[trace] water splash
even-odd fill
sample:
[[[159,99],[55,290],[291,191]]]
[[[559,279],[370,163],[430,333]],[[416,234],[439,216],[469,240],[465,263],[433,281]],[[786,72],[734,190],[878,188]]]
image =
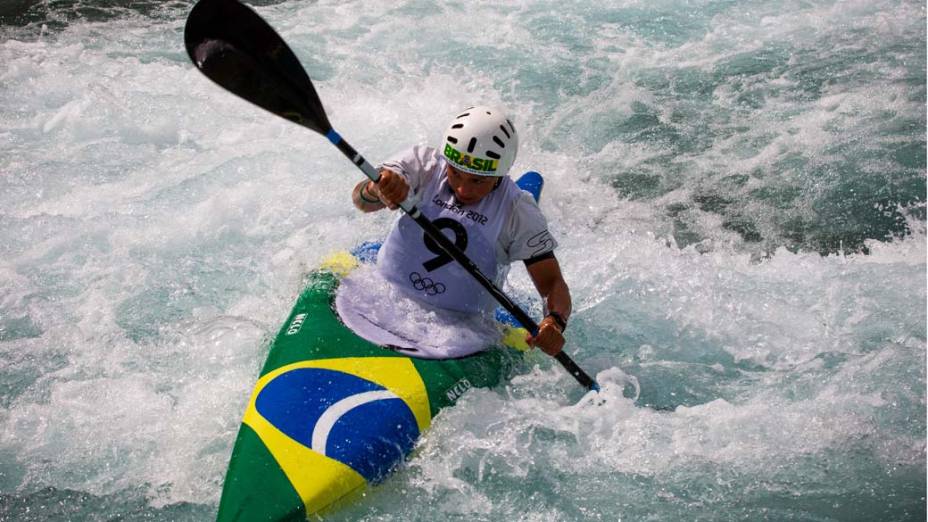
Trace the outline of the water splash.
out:
[[[432,520],[436,512],[479,520],[924,518],[925,455],[924,6],[913,2],[665,2],[604,5],[541,2],[458,6],[420,3],[319,4],[283,3],[259,8],[292,44],[314,78],[334,124],[373,162],[414,142],[434,140],[452,112],[477,100],[513,108],[525,143],[516,169],[539,169],[548,179],[542,205],[562,246],[558,254],[575,299],[567,350],[606,385],[602,396],[588,396],[550,360],[533,351],[508,387],[470,392],[455,409],[442,412],[407,467],[334,520]],[[359,174],[319,138],[222,93],[188,65],[181,41],[184,4],[171,4],[157,17],[117,9],[93,21],[72,15],[75,4],[51,3],[46,30],[3,28],[0,59],[0,399],[0,518],[70,519],[88,513],[202,519],[215,509],[227,458],[248,392],[275,332],[311,268],[330,252],[383,236],[394,216],[355,214],[347,197]],[[533,285],[518,267],[507,290],[531,296]],[[449,24],[466,18],[493,24]]]

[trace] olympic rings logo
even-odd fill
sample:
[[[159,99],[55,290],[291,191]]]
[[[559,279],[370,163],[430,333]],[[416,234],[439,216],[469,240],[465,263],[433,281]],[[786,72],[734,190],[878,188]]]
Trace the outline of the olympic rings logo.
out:
[[[442,282],[435,283],[432,279],[427,277],[423,278],[418,272],[413,272],[409,274],[409,279],[415,289],[419,291],[425,291],[427,295],[432,296],[446,292],[446,287]]]

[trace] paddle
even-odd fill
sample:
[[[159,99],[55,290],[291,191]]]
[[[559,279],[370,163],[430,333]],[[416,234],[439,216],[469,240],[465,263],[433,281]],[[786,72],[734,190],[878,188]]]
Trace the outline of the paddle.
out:
[[[184,37],[186,49],[195,66],[208,77],[227,90],[277,115],[324,135],[372,181],[377,182],[380,177],[378,171],[341,137],[330,124],[312,82],[296,57],[280,36],[254,11],[235,0],[199,0],[187,18]],[[480,271],[477,266],[438,229],[408,200],[399,205],[444,252],[456,261],[468,272],[508,311],[534,336],[538,331],[538,324]],[[562,351],[554,357],[582,385],[591,390],[599,390],[599,385]]]

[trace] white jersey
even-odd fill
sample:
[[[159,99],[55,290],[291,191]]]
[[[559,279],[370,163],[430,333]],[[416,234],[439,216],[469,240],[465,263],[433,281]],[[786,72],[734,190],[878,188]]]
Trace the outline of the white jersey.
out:
[[[415,147],[409,151],[381,165],[404,176],[419,201],[418,208],[462,250],[486,276],[501,286],[509,263],[515,260],[527,260],[549,253],[557,246],[547,229],[547,223],[531,195],[519,189],[509,177],[503,177],[499,186],[475,205],[460,205],[447,181],[444,158],[430,147]],[[403,215],[387,238],[378,256],[380,273],[407,295],[440,308],[472,313],[493,311],[494,299],[462,267],[442,252],[410,217]]]

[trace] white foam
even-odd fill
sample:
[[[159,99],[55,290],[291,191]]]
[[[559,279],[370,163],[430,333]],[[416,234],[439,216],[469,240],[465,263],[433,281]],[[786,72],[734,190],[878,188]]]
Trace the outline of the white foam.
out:
[[[630,144],[603,135],[637,103],[662,104],[634,75],[672,66],[705,70],[778,39],[821,40],[820,26],[874,29],[868,39],[897,38],[925,18],[923,6],[860,2],[734,7],[705,22],[706,32],[678,46],[652,40],[617,20],[605,26],[564,4],[566,24],[547,26],[537,4],[484,5],[474,10],[500,22],[469,34],[447,22],[464,14],[457,6],[434,6],[410,25],[386,2],[367,5],[363,17],[352,4],[284,4],[262,8],[315,74],[333,125],[373,163],[411,143],[434,140],[454,110],[477,101],[510,106],[525,139],[517,169],[541,169],[548,183],[541,203],[562,246],[557,254],[575,299],[567,350],[605,385],[601,396],[587,396],[561,368],[535,351],[508,388],[467,393],[458,407],[440,414],[399,483],[425,495],[429,509],[492,518],[503,511],[526,520],[579,517],[574,511],[506,492],[542,487],[555,500],[583,490],[589,476],[613,492],[640,477],[657,479],[665,502],[689,482],[710,483],[729,469],[761,482],[768,470],[797,465],[797,475],[818,476],[802,459],[837,457],[850,467],[858,451],[876,456],[880,466],[924,466],[924,434],[907,432],[924,411],[925,222],[910,216],[910,237],[868,244],[871,255],[830,255],[779,250],[760,257],[708,212],[696,221],[703,243],[679,249],[664,209],[719,176],[750,171],[797,151],[819,160],[842,137],[830,127],[866,132],[868,117],[884,109],[903,114],[915,106],[905,88],[832,86],[810,104],[772,96],[765,111],[742,113],[733,108],[737,78],[717,89],[712,107],[751,129],[696,154],[682,153],[685,173],[658,173],[673,190],[655,201],[624,201],[608,183],[609,177],[668,153],[664,144]],[[210,83],[188,64],[180,42],[182,22],[120,21],[75,25],[51,39],[0,42],[1,218],[10,226],[0,233],[0,316],[29,319],[42,334],[0,343],[6,371],[24,382],[0,407],[0,454],[12,453],[24,476],[12,489],[30,492],[49,486],[100,494],[143,488],[157,507],[183,501],[214,505],[248,393],[266,354],[266,342],[286,315],[306,273],[330,252],[383,236],[395,215],[360,215],[351,208],[349,193],[362,175],[320,136],[251,107]],[[695,389],[692,401],[666,399],[660,412],[641,403],[676,385]],[[525,296],[535,292],[523,269],[515,268],[509,289]],[[674,109],[690,109],[685,99],[656,109],[659,122],[669,123]],[[535,42],[541,27],[568,35]],[[794,80],[781,76],[767,85],[786,89]],[[533,73],[559,88],[546,91]],[[886,78],[898,78],[900,69],[886,67]],[[714,372],[703,389],[700,371]],[[462,46],[477,58],[460,59]],[[594,508],[615,505],[614,495]],[[765,137],[754,149],[744,143]]]

